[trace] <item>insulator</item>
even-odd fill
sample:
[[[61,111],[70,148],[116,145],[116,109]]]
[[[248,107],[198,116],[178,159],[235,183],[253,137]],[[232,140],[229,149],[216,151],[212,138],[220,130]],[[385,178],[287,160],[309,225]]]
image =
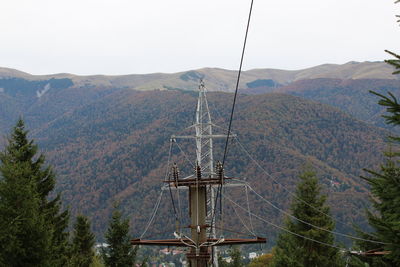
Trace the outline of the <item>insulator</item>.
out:
[[[173,177],[176,182],[179,178],[179,170],[176,163],[174,163],[174,166],[172,168]]]
[[[201,179],[202,178],[202,174],[200,165],[197,164],[196,167],[196,175],[197,179]]]
[[[221,182],[222,184],[224,177],[224,172],[223,167],[221,163],[221,162],[218,161],[216,165],[216,173],[218,178]]]

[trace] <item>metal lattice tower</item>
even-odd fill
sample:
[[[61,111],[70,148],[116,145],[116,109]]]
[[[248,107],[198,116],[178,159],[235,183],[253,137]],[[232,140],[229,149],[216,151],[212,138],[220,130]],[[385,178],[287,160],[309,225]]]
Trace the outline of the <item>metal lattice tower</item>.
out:
[[[214,134],[213,129],[216,126],[212,122],[206,95],[206,89],[202,80],[200,81],[195,119],[195,123],[186,129],[194,129],[194,135],[171,136],[171,142],[176,142],[177,139],[195,139],[196,149],[196,155],[195,174],[184,178],[180,178],[175,164],[173,168],[173,180],[163,181],[168,184],[162,190],[188,190],[189,205],[190,231],[190,236],[186,236],[178,230],[174,233],[175,239],[151,240],[134,239],[130,242],[135,245],[155,245],[178,246],[188,247],[190,251],[186,254],[190,263],[190,267],[207,267],[209,266],[218,267],[218,263],[217,246],[240,244],[244,244],[265,243],[267,239],[258,237],[253,239],[233,238],[224,238],[222,235],[217,238],[215,217],[216,211],[216,198],[217,190],[227,186],[242,186],[245,184],[227,183],[225,180],[233,179],[224,176],[222,164],[218,163],[214,167],[213,148],[213,139],[218,138],[227,138],[226,134]],[[236,135],[230,135],[231,138]]]
[[[195,124],[196,134],[196,150],[197,162],[201,168],[204,175],[211,177],[215,175],[213,153],[213,126],[209,109],[204,82],[201,80],[199,88],[199,94],[196,112],[196,120]],[[215,220],[212,218],[215,213],[215,201],[216,185],[210,185],[207,190],[207,212],[206,223],[210,225],[209,234],[212,238],[217,239],[216,235]],[[213,266],[218,267],[218,261],[217,248],[213,248]]]

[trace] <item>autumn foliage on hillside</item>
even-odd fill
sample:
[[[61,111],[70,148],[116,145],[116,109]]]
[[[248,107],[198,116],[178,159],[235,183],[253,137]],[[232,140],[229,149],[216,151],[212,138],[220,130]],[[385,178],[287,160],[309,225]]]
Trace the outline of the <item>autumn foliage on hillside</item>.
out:
[[[137,92],[128,90],[120,90],[68,113],[35,131],[34,136],[45,150],[58,175],[58,190],[62,191],[65,202],[71,206],[72,214],[81,213],[90,214],[95,232],[103,232],[106,226],[106,219],[110,213],[113,202],[119,201],[123,210],[132,216],[132,224],[136,233],[141,232],[146,224],[162,185],[166,169],[169,140],[172,134],[189,133],[185,128],[193,123],[197,94],[193,92],[167,91]],[[233,127],[240,143],[233,141],[230,146],[225,172],[230,176],[246,178],[259,193],[283,208],[288,206],[288,193],[260,170],[246,155],[241,145],[278,181],[290,189],[294,189],[299,169],[307,163],[314,165],[329,196],[330,203],[334,204],[333,213],[339,218],[348,222],[362,221],[362,210],[366,202],[366,188],[357,177],[364,166],[375,166],[380,159],[387,132],[370,126],[326,105],[283,94],[268,94],[255,96],[239,96]],[[172,209],[170,200],[164,195],[158,217],[148,234],[162,236],[171,235],[174,229],[173,217],[168,213]],[[225,93],[208,93],[209,101],[215,123],[225,127],[232,95]],[[255,212],[279,222],[283,216],[249,195]],[[175,146],[171,162],[177,162],[184,175],[192,174],[192,168],[179,149]],[[194,162],[194,142],[184,142],[179,145]],[[277,231],[254,221],[255,227],[264,235],[273,236]],[[226,192],[239,201],[245,200],[243,192],[237,189]],[[215,160],[221,159],[223,142],[215,143]],[[233,222],[226,222],[228,228],[242,230],[243,226]],[[234,216],[234,209],[226,203],[225,212]],[[348,227],[342,231],[350,231]]]

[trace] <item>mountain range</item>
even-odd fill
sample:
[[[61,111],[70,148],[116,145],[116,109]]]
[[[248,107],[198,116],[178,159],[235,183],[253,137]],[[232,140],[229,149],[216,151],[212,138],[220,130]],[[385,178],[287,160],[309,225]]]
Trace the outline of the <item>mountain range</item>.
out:
[[[119,88],[141,90],[153,90],[157,89],[162,90],[174,88],[185,90],[193,90],[197,88],[199,79],[203,78],[209,91],[225,91],[230,92],[234,91],[237,77],[237,71],[217,68],[206,68],[169,74],[165,73],[125,75],[118,75],[114,76],[100,75],[82,76],[64,73],[49,75],[33,75],[13,69],[5,68],[0,68],[0,78],[19,78],[33,81],[38,80],[61,79],[66,78],[71,80],[76,87],[91,86],[112,87]],[[392,79],[399,80],[399,78],[390,74],[393,72],[392,67],[382,62],[350,62],[341,65],[337,64],[326,64],[301,70],[259,69],[255,69],[242,72],[241,79],[240,89],[252,88],[254,83],[259,83],[271,86],[287,85],[296,81],[312,79],[325,78],[346,80],[351,79]]]
[[[236,71],[209,68],[172,74],[156,74],[113,76],[82,76],[63,74],[36,76],[6,68],[0,68],[0,134],[6,135],[19,116],[24,117],[31,134],[58,174],[57,190],[62,192],[65,205],[70,205],[72,214],[83,213],[91,216],[94,229],[101,240],[113,202],[120,202],[125,214],[132,217],[133,230],[136,235],[143,230],[162,185],[166,169],[170,136],[186,130],[193,122],[199,80],[203,79],[207,88],[210,107],[215,123],[226,128],[232,101]],[[351,224],[355,222],[364,225],[363,208],[368,206],[368,189],[359,177],[363,168],[376,168],[383,160],[382,152],[387,148],[386,137],[397,132],[383,123],[381,116],[385,110],[376,104],[377,98],[367,91],[374,90],[383,93],[390,91],[398,95],[400,88],[400,80],[391,74],[392,68],[381,62],[352,62],[342,65],[328,64],[297,71],[263,69],[244,71],[232,130],[239,136],[230,146],[225,173],[231,176],[246,178],[261,195],[285,209],[289,206],[291,195],[276,181],[293,191],[300,171],[308,164],[314,167],[327,194],[334,215],[341,223],[336,224],[339,231],[351,232]],[[174,225],[173,216],[167,212],[173,208],[165,193],[156,221],[149,232],[153,235],[163,236],[169,234],[157,230],[169,230],[165,225]],[[192,168],[186,157],[193,161],[194,144],[186,142],[173,149],[172,162],[177,162],[184,174],[191,174]],[[284,216],[250,194],[255,212],[269,218],[276,223],[281,223]],[[260,223],[254,223],[261,235],[275,236],[277,231]],[[234,189],[227,193],[239,201],[244,201],[243,192]],[[233,219],[225,225],[233,230],[244,230]],[[221,158],[223,142],[217,143],[215,159]],[[247,155],[252,156],[273,178],[265,174]],[[227,204],[226,214],[234,216],[233,208]]]

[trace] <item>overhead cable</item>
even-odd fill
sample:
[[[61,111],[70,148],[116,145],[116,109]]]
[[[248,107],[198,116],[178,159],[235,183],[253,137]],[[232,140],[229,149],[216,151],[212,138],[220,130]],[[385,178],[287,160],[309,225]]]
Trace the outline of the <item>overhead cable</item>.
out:
[[[161,200],[163,193],[164,190],[161,190],[160,194],[156,203],[153,209],[153,211],[151,217],[148,222],[146,226],[144,231],[143,232],[140,236],[140,238],[143,238],[144,234],[145,235],[149,228],[151,224],[152,224],[157,212],[160,205]]]
[[[317,209],[313,206],[304,200],[300,198],[297,196],[285,186],[276,179],[263,168],[258,162],[247,150],[240,142],[236,136],[235,139],[239,145],[242,149],[247,155],[256,165],[259,168],[264,172],[264,174],[268,176],[273,182],[277,184],[283,189],[291,195],[294,199],[298,200],[307,206],[328,217],[345,226],[349,227],[346,223],[339,220],[333,217],[329,214],[323,212]]]
[[[254,190],[251,186],[247,184],[247,187],[255,194],[265,202],[280,212],[293,219],[305,224],[309,226],[317,229],[323,231],[336,235],[338,235],[356,240],[379,244],[383,244],[387,245],[391,243],[389,243],[381,242],[362,238],[353,236],[351,235],[345,234],[338,232],[329,230],[322,227],[317,226],[301,219],[285,211],[266,199]]]
[[[247,24],[245,36],[242,51],[240,63],[236,84],[235,92],[230,117],[229,124],[226,141],[225,146],[223,159],[222,163],[223,167],[225,162],[226,157],[230,134],[231,134],[231,130],[233,118],[236,102],[238,90],[243,62],[245,51],[250,23],[253,6],[253,0],[251,0],[250,10],[249,11]]]
[[[334,248],[342,250],[343,248],[317,240],[301,235],[290,230],[275,224],[257,215],[258,214],[251,213],[253,217],[258,219],[274,227],[291,234],[310,241]],[[246,208],[243,207],[225,195],[223,194],[222,196],[236,206],[246,212],[247,212]]]
[[[247,23],[243,45],[240,62],[236,84],[235,92],[230,116],[228,131],[226,140],[225,145],[222,164],[222,169],[224,166],[227,154],[229,141],[231,130],[233,118],[236,102],[241,73],[243,62],[247,40],[250,23],[252,13],[253,5],[254,0],[251,0]],[[214,214],[212,216],[211,221],[211,225],[212,225],[215,217],[217,204],[218,202],[218,198],[220,198],[220,210],[221,218],[223,213],[222,204],[222,197],[220,197],[220,196],[222,192],[222,185],[221,183],[218,187],[215,204],[214,210]]]

